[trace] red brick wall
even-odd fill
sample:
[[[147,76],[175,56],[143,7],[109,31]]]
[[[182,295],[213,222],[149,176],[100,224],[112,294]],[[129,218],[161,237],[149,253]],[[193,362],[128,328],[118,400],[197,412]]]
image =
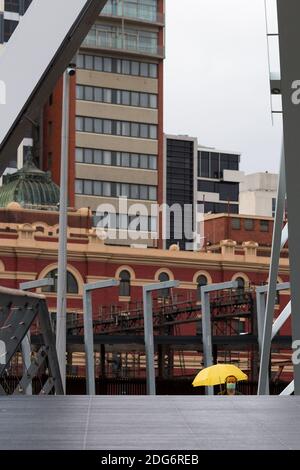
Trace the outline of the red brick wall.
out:
[[[225,216],[212,219],[206,220],[204,224],[205,236],[205,243],[210,242],[212,245],[217,244],[222,240],[229,239],[236,241],[239,245],[246,241],[252,241],[256,242],[260,245],[266,246],[270,246],[272,242],[273,225],[273,221],[269,220],[269,229],[267,233],[260,230],[260,219],[253,219],[254,226],[254,230],[246,230],[244,226],[245,218],[240,218],[240,228],[239,230],[232,228],[232,219],[236,217]],[[237,215],[236,218],[239,218]]]
[[[52,104],[50,104],[50,98],[44,108],[43,157],[43,169],[46,171],[51,171],[53,179],[56,184],[60,185],[61,143],[62,111],[63,81],[61,76],[51,96]],[[75,98],[76,94],[76,78],[74,76],[70,78],[70,107],[69,140],[69,168],[68,172],[69,178],[68,184],[69,206],[74,208],[75,202],[75,128],[76,102]],[[49,158],[51,153],[51,163]]]

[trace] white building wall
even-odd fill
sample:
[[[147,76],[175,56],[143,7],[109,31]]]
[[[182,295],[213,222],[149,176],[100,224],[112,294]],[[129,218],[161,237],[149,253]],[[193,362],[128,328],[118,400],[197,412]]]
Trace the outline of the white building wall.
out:
[[[256,173],[254,174],[246,175],[240,187],[240,207],[239,205],[240,214],[248,215],[273,217],[273,213],[272,200],[277,198],[278,175],[267,173]]]

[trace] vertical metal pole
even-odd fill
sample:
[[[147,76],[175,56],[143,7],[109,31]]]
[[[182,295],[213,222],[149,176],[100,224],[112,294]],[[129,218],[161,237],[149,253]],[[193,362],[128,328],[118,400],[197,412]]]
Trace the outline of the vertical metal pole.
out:
[[[300,135],[299,131],[300,109],[299,91],[300,85],[300,62],[298,59],[298,45],[300,42],[300,31],[299,27],[300,9],[300,4],[299,0],[277,0],[278,12],[280,56],[281,62],[281,84],[283,108],[283,119],[284,137],[286,182],[288,207],[289,225],[289,248],[291,291],[292,329],[293,342],[300,339],[300,248],[299,242],[300,238],[300,228],[299,205],[300,196],[299,173],[299,161]],[[300,395],[300,364],[294,363],[294,372],[295,395]]]
[[[283,219],[284,215],[286,190],[285,177],[285,167],[284,148],[282,144],[282,150],[280,166],[279,182],[277,196],[276,213],[274,222],[272,250],[271,255],[271,260],[266,307],[266,311],[264,319],[264,326],[261,351],[261,356],[258,389],[258,395],[262,395],[267,394],[268,387],[269,373],[268,375],[269,368],[271,349],[272,328],[274,313],[278,272],[279,268],[281,245]]]
[[[147,395],[156,395],[155,373],[154,352],[153,320],[152,299],[152,292],[147,290],[143,289],[143,303],[144,325],[144,335],[145,341],[146,361],[147,383]]]
[[[93,325],[92,302],[91,291],[84,288],[84,295],[83,299],[84,309],[84,339],[85,343],[86,365],[86,369],[87,395],[96,395],[95,380],[94,357],[94,348]]]
[[[70,84],[69,74],[66,70],[63,77],[63,95],[62,118],[61,162],[60,189],[60,205],[59,228],[59,245],[58,262],[57,317],[56,344],[59,364],[64,391],[66,391],[66,306],[67,284],[67,218],[68,196],[68,153],[69,147],[69,106]]]
[[[30,368],[31,364],[31,338],[30,329],[27,334],[24,338],[22,342],[22,354],[24,365],[23,370],[24,374]],[[32,382],[30,381],[27,386],[25,390],[25,394],[28,395],[32,395],[33,391],[32,386]]]
[[[203,346],[204,366],[205,368],[213,365],[212,344],[211,317],[210,308],[210,296],[209,292],[205,292],[205,290],[201,287],[202,309],[202,338]],[[214,387],[206,387],[206,395],[214,395]]]
[[[256,291],[257,314],[258,339],[259,347],[259,357],[261,357],[262,352],[263,334],[265,321],[266,305],[265,295],[265,291],[261,292],[260,293],[259,288]],[[269,393],[269,370],[267,370],[267,377],[265,390],[265,394],[268,395]],[[271,348],[271,344],[270,342],[270,346]]]
[[[259,350],[261,355],[262,344],[263,334],[265,315],[266,307],[265,296],[265,292],[259,292],[258,287],[256,290],[256,299],[257,319],[258,336]]]

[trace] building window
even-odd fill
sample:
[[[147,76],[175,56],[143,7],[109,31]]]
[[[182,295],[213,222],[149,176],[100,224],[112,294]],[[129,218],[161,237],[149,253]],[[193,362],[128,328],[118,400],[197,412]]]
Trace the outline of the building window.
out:
[[[170,289],[166,288],[167,289],[162,289],[158,291],[158,297],[162,298],[166,298],[170,296]],[[163,272],[161,274],[160,272],[159,279],[158,277],[159,282],[166,282],[170,280],[169,276],[167,273]]]
[[[79,132],[83,132],[101,134],[113,135],[127,137],[131,137],[145,139],[157,140],[157,125],[146,124],[112,120],[85,117],[78,116],[76,119],[76,130]]]
[[[252,219],[245,219],[244,222],[244,226],[245,230],[250,231],[254,230],[254,220]]]
[[[263,232],[269,232],[269,221],[267,220],[260,220],[260,231]]]
[[[91,29],[83,42],[83,46],[90,47],[125,50],[144,53],[154,55],[158,55],[158,33],[144,30],[124,27],[120,27],[110,24],[105,25],[97,22]]]
[[[197,279],[197,296],[198,300],[201,300],[201,287],[206,286],[208,284],[208,280],[206,276],[204,275],[200,275]]]
[[[231,225],[232,229],[236,230],[240,230],[241,228],[241,223],[239,218],[232,218],[231,221]]]
[[[144,77],[149,78],[158,78],[158,65],[154,63],[149,63],[126,60],[83,54],[78,54],[77,59],[77,67],[80,69],[94,70],[100,72],[112,73]]]
[[[131,280],[131,276],[129,272],[125,270],[120,273],[120,282],[119,293],[121,297],[130,297],[131,291],[131,286],[130,282]]]
[[[83,195],[93,196],[112,197],[126,197],[130,199],[157,201],[157,187],[145,185],[125,184],[119,183],[107,182],[96,180],[89,180],[77,179],[75,182],[75,188],[76,194]]]
[[[272,215],[273,219],[275,217],[276,209],[276,204],[277,200],[276,198],[272,198]]]
[[[235,280],[238,284],[237,288],[238,292],[243,292],[245,288],[245,282],[244,278],[240,277],[236,278]]]
[[[55,285],[51,286],[47,286],[42,288],[42,292],[55,293],[57,292],[58,284],[57,286],[58,278],[58,270],[54,269],[45,276],[45,278],[48,278],[53,279]],[[79,288],[78,290],[78,285],[77,281],[75,277],[72,273],[68,271],[67,274],[67,293],[70,294],[78,294]]]
[[[133,92],[124,90],[120,90],[105,88],[77,85],[76,90],[76,98],[79,100],[95,102],[106,103],[118,105],[140,107],[155,109],[157,109],[158,103],[157,96],[156,94]]]

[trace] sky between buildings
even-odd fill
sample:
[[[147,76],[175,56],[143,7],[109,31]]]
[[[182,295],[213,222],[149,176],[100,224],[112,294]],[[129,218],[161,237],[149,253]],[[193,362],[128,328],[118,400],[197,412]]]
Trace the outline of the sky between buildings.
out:
[[[166,0],[166,50],[165,77],[165,132],[173,134],[187,134],[198,138],[201,145],[217,147],[223,150],[233,150],[242,152],[242,162],[241,169],[248,173],[260,171],[278,172],[282,131],[281,118],[276,114],[272,123],[270,99],[269,73],[264,0]]]

